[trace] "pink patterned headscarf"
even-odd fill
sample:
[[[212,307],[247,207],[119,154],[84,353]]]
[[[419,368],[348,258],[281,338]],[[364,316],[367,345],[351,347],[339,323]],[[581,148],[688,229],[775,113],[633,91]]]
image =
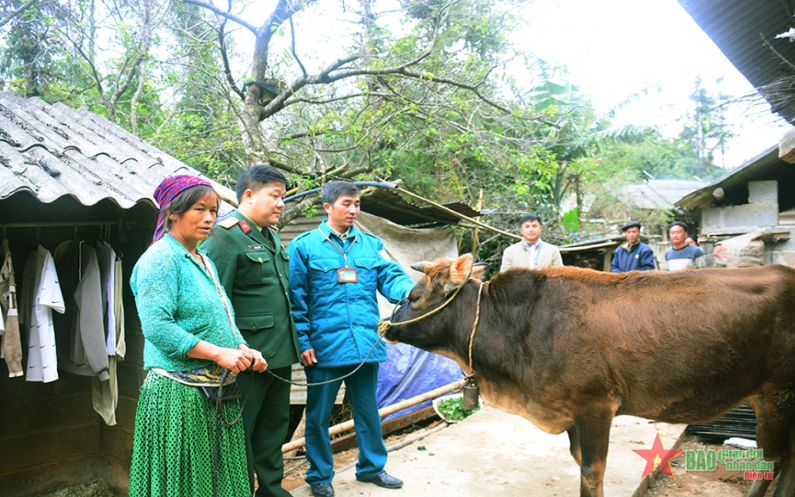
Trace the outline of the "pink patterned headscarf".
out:
[[[154,197],[158,204],[161,210],[159,215],[155,232],[153,238],[153,243],[159,240],[165,233],[165,221],[163,209],[173,200],[173,198],[183,191],[194,186],[201,185],[212,186],[210,182],[201,178],[190,175],[179,175],[168,177],[163,180],[154,192]]]

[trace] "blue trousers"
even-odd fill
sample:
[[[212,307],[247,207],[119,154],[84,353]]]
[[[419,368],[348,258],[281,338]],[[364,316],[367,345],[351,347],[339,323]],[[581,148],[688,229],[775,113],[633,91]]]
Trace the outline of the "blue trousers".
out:
[[[356,470],[356,478],[361,481],[371,479],[383,473],[387,458],[387,450],[382,436],[381,425],[376,398],[378,379],[378,363],[368,363],[353,375],[344,380],[347,393],[352,405],[359,455]],[[331,413],[341,382],[335,382],[327,385],[308,387],[306,410],[305,437],[307,446],[306,457],[310,464],[305,481],[310,484],[331,483],[334,477],[333,456],[329,435],[329,423]],[[306,376],[309,383],[321,382],[340,377],[352,371],[356,366],[348,366],[328,368],[313,366],[305,368]]]

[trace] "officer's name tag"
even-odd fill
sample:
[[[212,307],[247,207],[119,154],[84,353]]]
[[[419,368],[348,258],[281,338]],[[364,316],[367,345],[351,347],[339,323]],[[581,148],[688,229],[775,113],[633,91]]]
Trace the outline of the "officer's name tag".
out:
[[[337,270],[338,282],[343,283],[358,283],[358,278],[356,269],[345,267]]]

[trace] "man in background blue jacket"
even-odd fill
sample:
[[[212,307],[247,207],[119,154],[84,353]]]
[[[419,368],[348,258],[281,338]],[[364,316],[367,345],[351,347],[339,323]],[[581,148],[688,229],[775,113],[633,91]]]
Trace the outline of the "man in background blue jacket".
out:
[[[615,273],[633,271],[633,270],[646,271],[655,269],[654,254],[650,247],[639,240],[641,227],[641,223],[637,221],[630,221],[621,228],[627,240],[627,242],[618,247],[614,253],[611,265],[611,272]]]
[[[394,304],[406,297],[414,284],[396,262],[389,260],[380,239],[356,229],[353,225],[359,211],[359,191],[352,183],[333,181],[325,187],[322,195],[323,205],[328,217],[318,228],[302,234],[290,243],[290,297],[301,353],[308,383],[322,383],[351,373],[367,357],[365,364],[345,381],[347,393],[352,405],[359,451],[356,480],[373,483],[383,488],[400,488],[404,482],[387,474],[384,469],[387,457],[377,405],[378,363],[386,360],[386,345],[379,341],[377,330],[379,315],[376,291]],[[328,384],[307,387],[305,439],[307,443],[306,456],[310,464],[306,478],[315,497],[333,497],[333,457],[329,436],[329,419],[341,382],[335,381]],[[368,353],[375,343],[376,347],[368,358]]]

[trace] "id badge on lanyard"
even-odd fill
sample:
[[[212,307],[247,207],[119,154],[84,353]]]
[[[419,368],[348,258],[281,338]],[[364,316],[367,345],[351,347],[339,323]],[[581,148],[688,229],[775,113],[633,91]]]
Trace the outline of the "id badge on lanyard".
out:
[[[344,268],[337,269],[337,278],[339,283],[358,283],[358,275],[356,269],[349,267],[347,257],[347,253],[353,246],[357,242],[356,238],[346,251],[344,251],[338,247],[331,240],[319,227],[318,229],[324,237],[336,250],[342,254],[345,264]]]
[[[337,270],[338,283],[357,283],[358,279],[357,270],[346,266],[346,267],[338,269]]]

